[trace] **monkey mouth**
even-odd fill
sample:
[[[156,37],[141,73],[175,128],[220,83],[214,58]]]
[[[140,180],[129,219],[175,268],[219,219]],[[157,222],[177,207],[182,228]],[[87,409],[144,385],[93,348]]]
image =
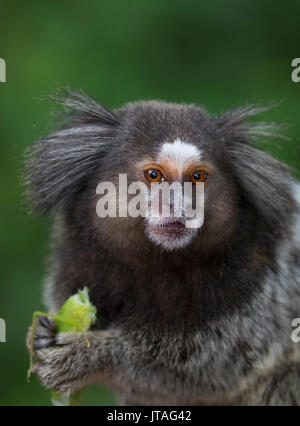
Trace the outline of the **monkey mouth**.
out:
[[[182,217],[176,218],[160,218],[157,222],[152,220],[149,224],[150,233],[154,235],[160,240],[179,239],[190,231],[185,227],[185,221]]]
[[[185,229],[185,220],[182,218],[164,218],[163,221],[160,222],[155,224],[151,224],[151,226],[153,226],[156,228],[163,230],[175,230],[173,231]]]
[[[164,217],[157,219],[155,218],[149,221],[151,228],[157,229],[163,231],[171,230],[175,230],[185,229],[185,224],[186,220],[182,217]]]
[[[147,232],[148,236],[151,241],[167,250],[171,250],[186,247],[190,242],[195,234],[195,230],[187,228],[185,225],[186,221],[185,219],[180,217],[181,218],[162,218],[157,221],[153,220],[148,221]]]

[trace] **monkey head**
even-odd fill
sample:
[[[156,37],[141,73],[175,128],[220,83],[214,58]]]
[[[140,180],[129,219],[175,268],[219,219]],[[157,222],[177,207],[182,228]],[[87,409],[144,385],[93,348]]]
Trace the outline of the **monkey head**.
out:
[[[67,116],[63,129],[38,142],[29,153],[29,180],[34,207],[44,211],[72,211],[73,217],[80,217],[82,224],[105,243],[121,250],[129,250],[134,247],[138,252],[145,250],[164,250],[197,249],[201,252],[210,252],[227,244],[242,224],[246,208],[250,207],[275,226],[283,226],[288,206],[286,191],[288,178],[281,163],[252,145],[253,137],[268,134],[267,128],[247,124],[246,119],[261,111],[254,108],[243,108],[214,117],[208,115],[203,109],[193,105],[170,104],[156,101],[150,101],[131,103],[113,112],[109,110],[82,94],[71,93],[64,99],[59,101],[75,111]],[[102,182],[108,182],[113,185],[113,191],[105,193],[107,205],[115,203],[114,215],[99,218],[97,207],[99,196],[98,185]],[[199,200],[202,207],[202,217],[196,221],[190,213]],[[165,198],[161,190],[153,192],[153,188],[162,188],[166,185],[176,184]],[[185,194],[185,184],[189,184],[191,189],[187,204],[177,194]],[[137,215],[128,212],[133,205],[146,213]],[[126,176],[127,188],[121,188],[120,176]],[[169,208],[168,215],[164,215],[164,206]],[[200,183],[202,190],[197,192]]]

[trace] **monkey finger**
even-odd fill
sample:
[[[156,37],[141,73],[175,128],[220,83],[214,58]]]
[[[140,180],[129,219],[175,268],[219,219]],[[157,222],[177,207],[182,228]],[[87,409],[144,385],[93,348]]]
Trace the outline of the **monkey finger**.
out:
[[[34,338],[53,338],[55,337],[55,333],[52,331],[43,327],[38,327],[35,331]]]
[[[39,317],[39,324],[43,327],[47,329],[53,333],[54,333],[57,331],[57,327],[56,323],[52,318],[44,316],[40,316],[42,317]]]
[[[40,349],[45,348],[49,346],[51,346],[55,344],[55,338],[53,337],[47,337],[41,336],[43,337],[38,337],[34,339],[33,345],[34,349]]]

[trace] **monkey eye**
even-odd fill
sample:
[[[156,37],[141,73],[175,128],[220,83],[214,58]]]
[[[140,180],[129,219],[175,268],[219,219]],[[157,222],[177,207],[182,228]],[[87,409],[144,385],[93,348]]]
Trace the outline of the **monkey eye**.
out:
[[[152,182],[160,182],[165,179],[164,178],[163,175],[161,171],[157,169],[149,169],[145,171],[144,170],[144,175],[147,180],[147,181]]]
[[[196,171],[192,174],[191,179],[193,183],[201,182],[205,182],[207,180],[208,174],[203,171]]]

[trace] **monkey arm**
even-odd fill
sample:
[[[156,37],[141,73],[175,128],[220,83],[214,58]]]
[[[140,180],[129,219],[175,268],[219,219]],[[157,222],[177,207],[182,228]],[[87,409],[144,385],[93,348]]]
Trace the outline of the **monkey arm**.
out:
[[[235,384],[220,394],[214,394],[209,386],[210,377],[197,361],[201,356],[194,341],[195,351],[183,353],[184,345],[182,341],[151,341],[137,340],[120,329],[116,328],[90,331],[85,334],[79,333],[55,333],[53,322],[49,318],[41,317],[33,339],[37,358],[34,370],[45,387],[67,394],[94,383],[108,384],[118,389],[125,400],[136,403],[159,404],[163,400],[168,404],[206,404],[261,405],[300,405],[299,393],[300,373],[299,362],[286,361],[280,366],[266,374],[251,373],[247,385],[243,378],[240,388]],[[27,336],[30,343],[31,330]],[[221,389],[222,385],[214,384]]]
[[[80,333],[59,333],[55,334],[53,323],[44,317],[39,320],[39,325],[35,332],[34,341],[34,345],[37,361],[34,365],[33,370],[38,376],[43,385],[47,388],[56,390],[62,393],[70,393],[96,382],[105,383],[107,378],[111,384],[114,377],[121,359],[124,353],[125,339],[121,332],[116,329],[91,331],[84,334]],[[31,329],[27,338],[28,346],[31,338]]]

